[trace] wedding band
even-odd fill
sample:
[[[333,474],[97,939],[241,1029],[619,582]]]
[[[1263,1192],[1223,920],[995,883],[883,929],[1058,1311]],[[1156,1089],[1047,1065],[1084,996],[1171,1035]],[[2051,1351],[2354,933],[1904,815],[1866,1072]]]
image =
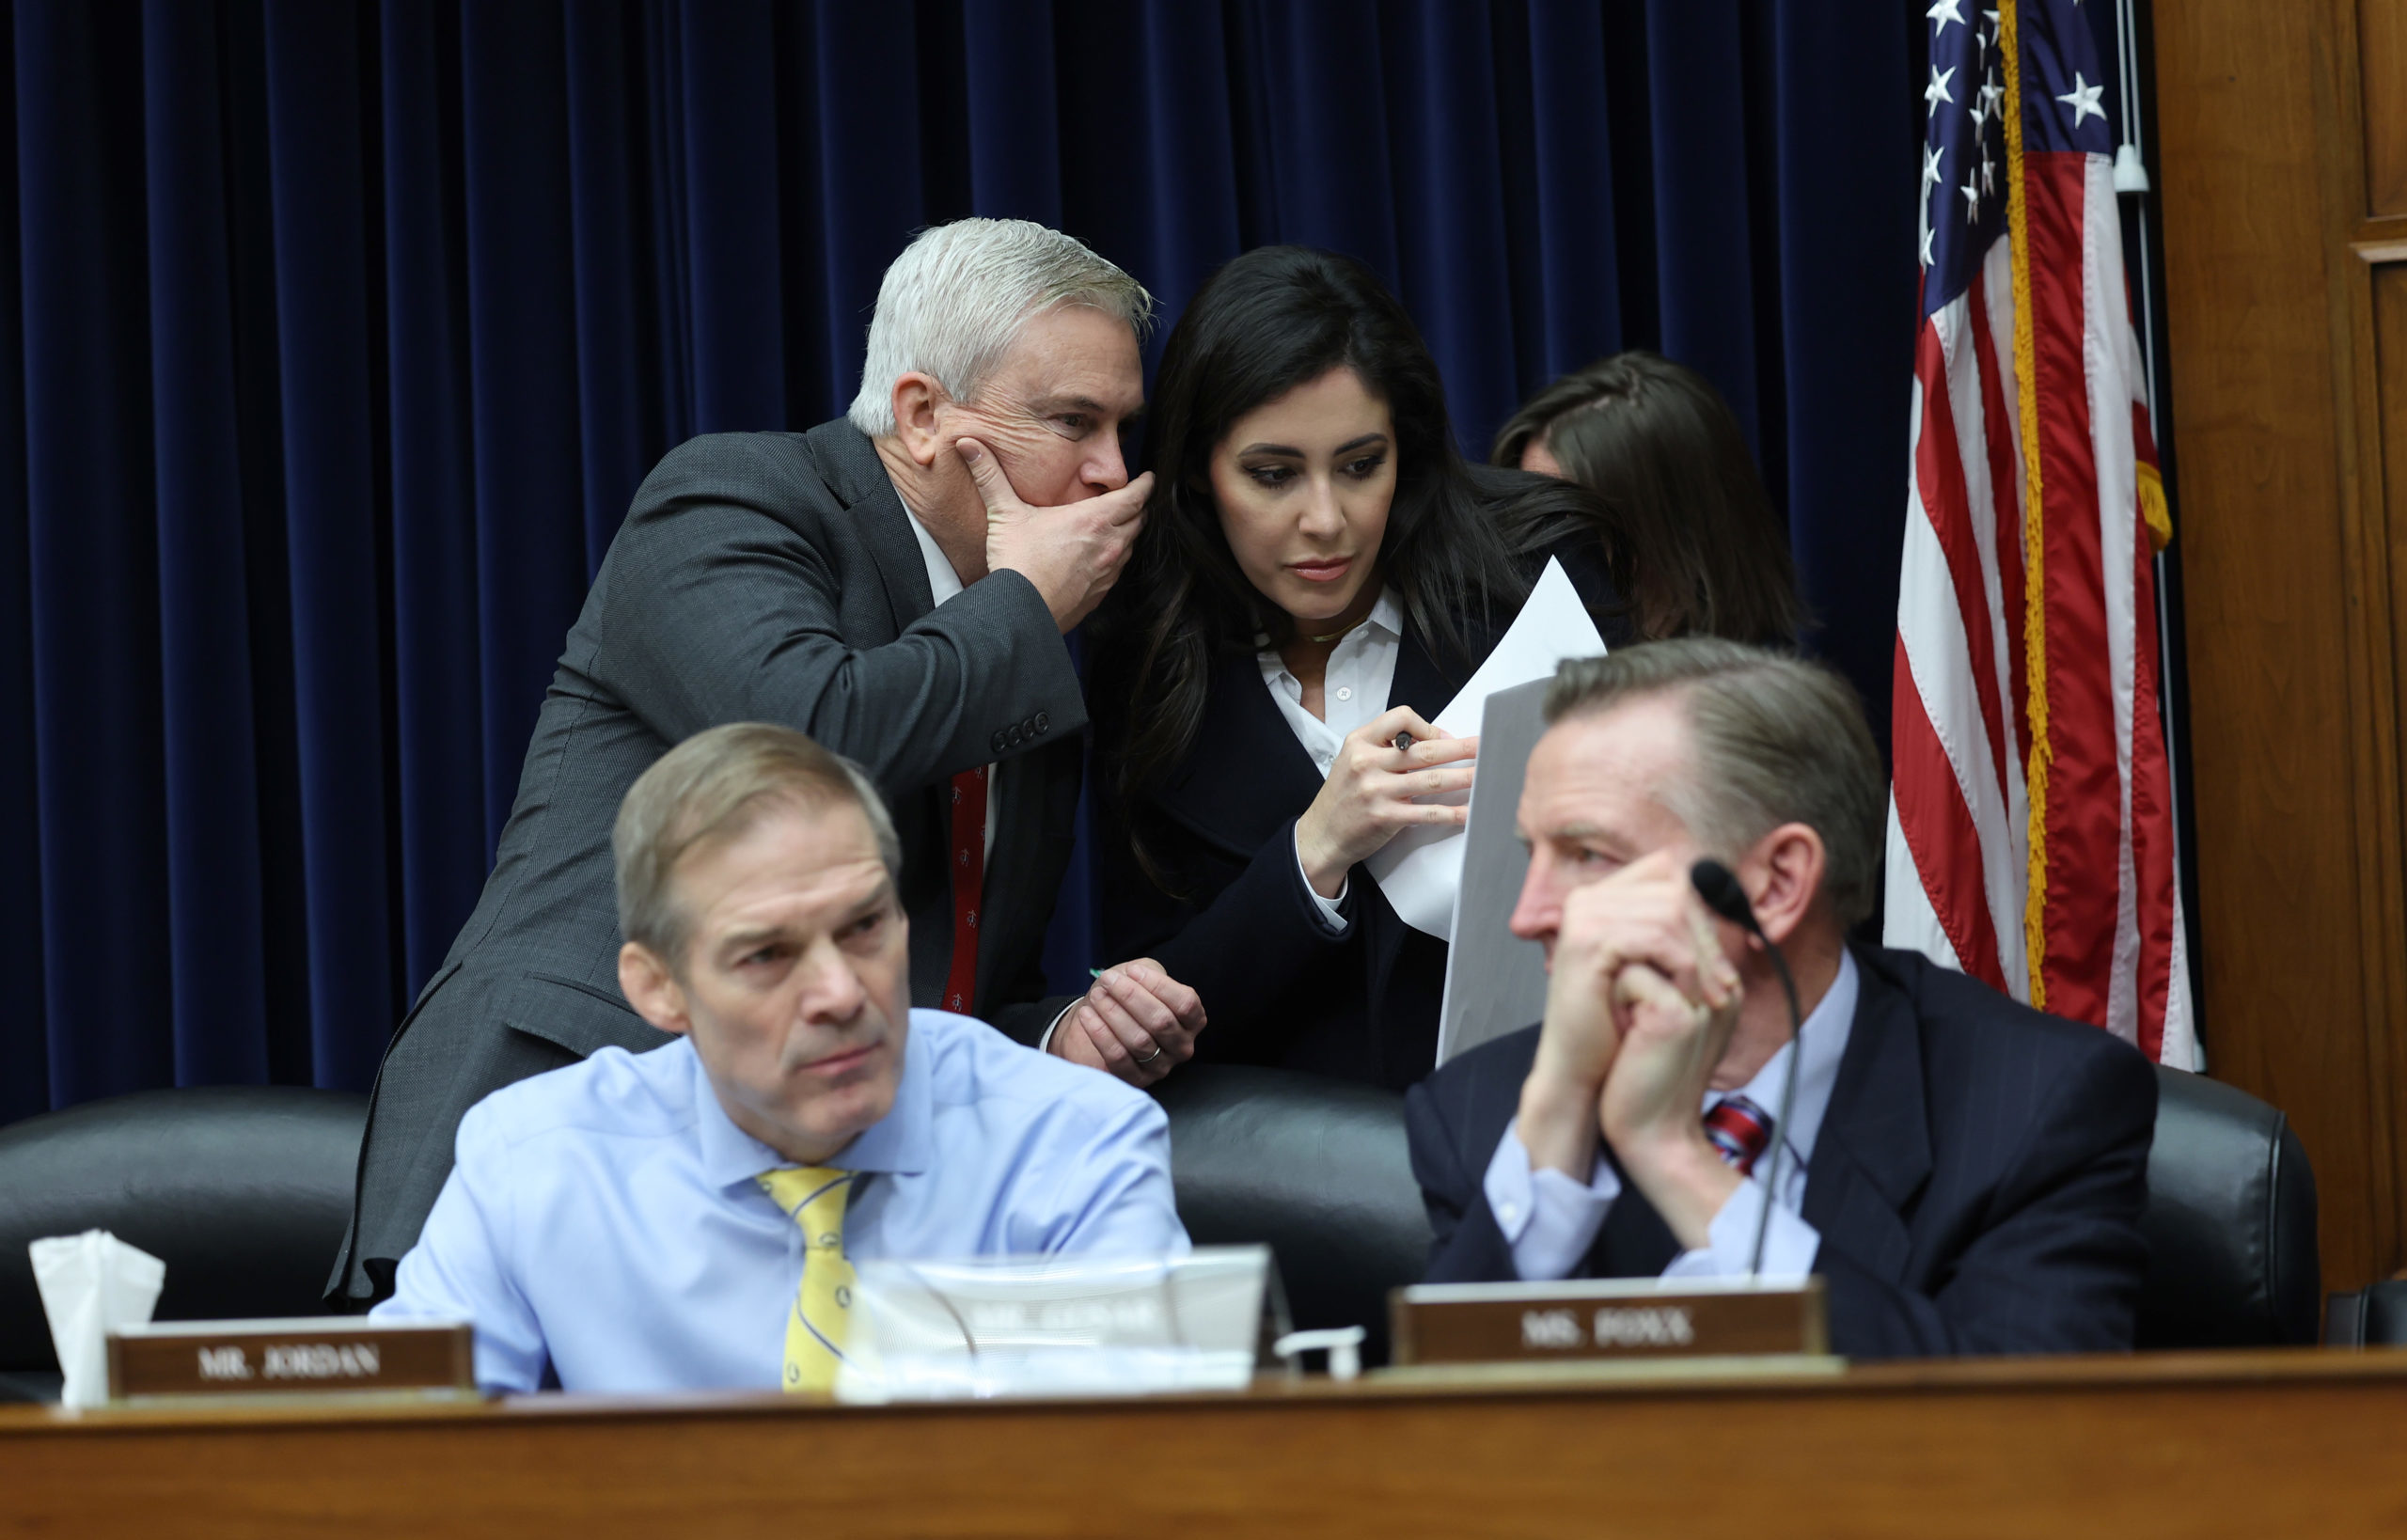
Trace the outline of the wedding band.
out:
[[[1161,1057],[1164,1050],[1157,1045],[1154,1051],[1151,1055],[1142,1057],[1132,1057],[1132,1062],[1139,1064],[1147,1064]]]

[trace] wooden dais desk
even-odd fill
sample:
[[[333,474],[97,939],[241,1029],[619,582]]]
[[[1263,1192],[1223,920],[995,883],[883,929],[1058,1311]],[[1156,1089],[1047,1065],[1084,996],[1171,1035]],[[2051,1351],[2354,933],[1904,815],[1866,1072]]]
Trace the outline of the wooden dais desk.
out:
[[[1266,1382],[1251,1393],[1160,1399],[851,1408],[759,1395],[630,1401],[545,1395],[487,1405],[132,1409],[76,1414],[42,1407],[0,1407],[0,1532],[51,1535],[573,1536],[760,1535],[787,1540],[883,1536],[1979,1536],[2332,1535],[2407,1532],[2407,1354],[2297,1351],[1868,1367],[1816,1378],[1455,1387]]]

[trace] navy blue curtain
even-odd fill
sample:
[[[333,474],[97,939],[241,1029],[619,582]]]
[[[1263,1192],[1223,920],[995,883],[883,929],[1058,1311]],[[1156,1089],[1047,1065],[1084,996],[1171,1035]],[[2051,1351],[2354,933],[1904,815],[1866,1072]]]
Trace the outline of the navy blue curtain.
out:
[[[1213,266],[1253,244],[1299,241],[1353,251],[1390,276],[1437,351],[1469,450],[1553,375],[1623,346],[1655,346],[1707,371],[1737,405],[1789,522],[1820,646],[1885,715],[1902,511],[1914,269],[1919,5],[1720,0],[18,0],[7,9],[0,238],[0,1119],[149,1085],[267,1081],[364,1088],[398,1015],[475,901],[558,645],[637,482],[661,452],[697,432],[810,426],[849,400],[879,275],[916,228],[971,213],[1032,217],[1074,231],[1149,283],[1172,317]],[[1083,982],[1087,894],[1074,877],[1050,962]]]

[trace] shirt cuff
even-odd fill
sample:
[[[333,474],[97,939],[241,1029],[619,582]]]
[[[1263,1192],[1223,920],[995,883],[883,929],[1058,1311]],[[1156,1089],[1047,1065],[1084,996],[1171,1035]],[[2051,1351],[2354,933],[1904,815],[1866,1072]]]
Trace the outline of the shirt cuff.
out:
[[[1590,1182],[1584,1185],[1552,1168],[1533,1169],[1515,1119],[1508,1123],[1484,1178],[1483,1192],[1514,1259],[1517,1275],[1524,1281],[1555,1281],[1571,1277],[1585,1257],[1621,1189],[1619,1174],[1599,1154]]]
[[[1709,1224],[1707,1247],[1682,1252],[1662,1272],[1665,1279],[1744,1276],[1749,1270],[1758,1223],[1769,1197],[1763,1183],[1750,1176],[1725,1202]],[[1810,1274],[1818,1253],[1819,1232],[1794,1211],[1774,1202],[1765,1238],[1761,1272],[1764,1276],[1802,1279]]]
[[[1313,886],[1303,867],[1299,844],[1291,834],[1291,845],[1295,849],[1298,873],[1306,893],[1315,905],[1324,925],[1332,935],[1343,935],[1349,930],[1350,922],[1341,910],[1350,889],[1350,873],[1342,883],[1339,894],[1333,899],[1322,896]]]
[[[1055,1032],[1066,1018],[1084,1000],[1082,997],[1063,1008],[1047,1026],[1035,1045],[1036,1051],[1043,1053],[1049,1052],[1049,1044]]]

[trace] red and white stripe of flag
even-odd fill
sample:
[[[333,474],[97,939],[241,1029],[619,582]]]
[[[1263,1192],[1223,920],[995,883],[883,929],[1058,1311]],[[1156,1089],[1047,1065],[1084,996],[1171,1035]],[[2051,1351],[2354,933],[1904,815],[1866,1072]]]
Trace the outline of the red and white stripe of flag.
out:
[[[2168,767],[2159,708],[2155,581],[2141,481],[2156,475],[2109,162],[2099,154],[2036,152],[2020,157],[2022,263],[2013,228],[1994,244],[1965,294],[1926,320],[1916,353],[1910,484],[1896,660],[1885,936],[2058,1014],[2104,1026],[2168,1065],[2200,1067],[2183,947]],[[2026,323],[2028,369],[2018,369],[2018,327]]]

